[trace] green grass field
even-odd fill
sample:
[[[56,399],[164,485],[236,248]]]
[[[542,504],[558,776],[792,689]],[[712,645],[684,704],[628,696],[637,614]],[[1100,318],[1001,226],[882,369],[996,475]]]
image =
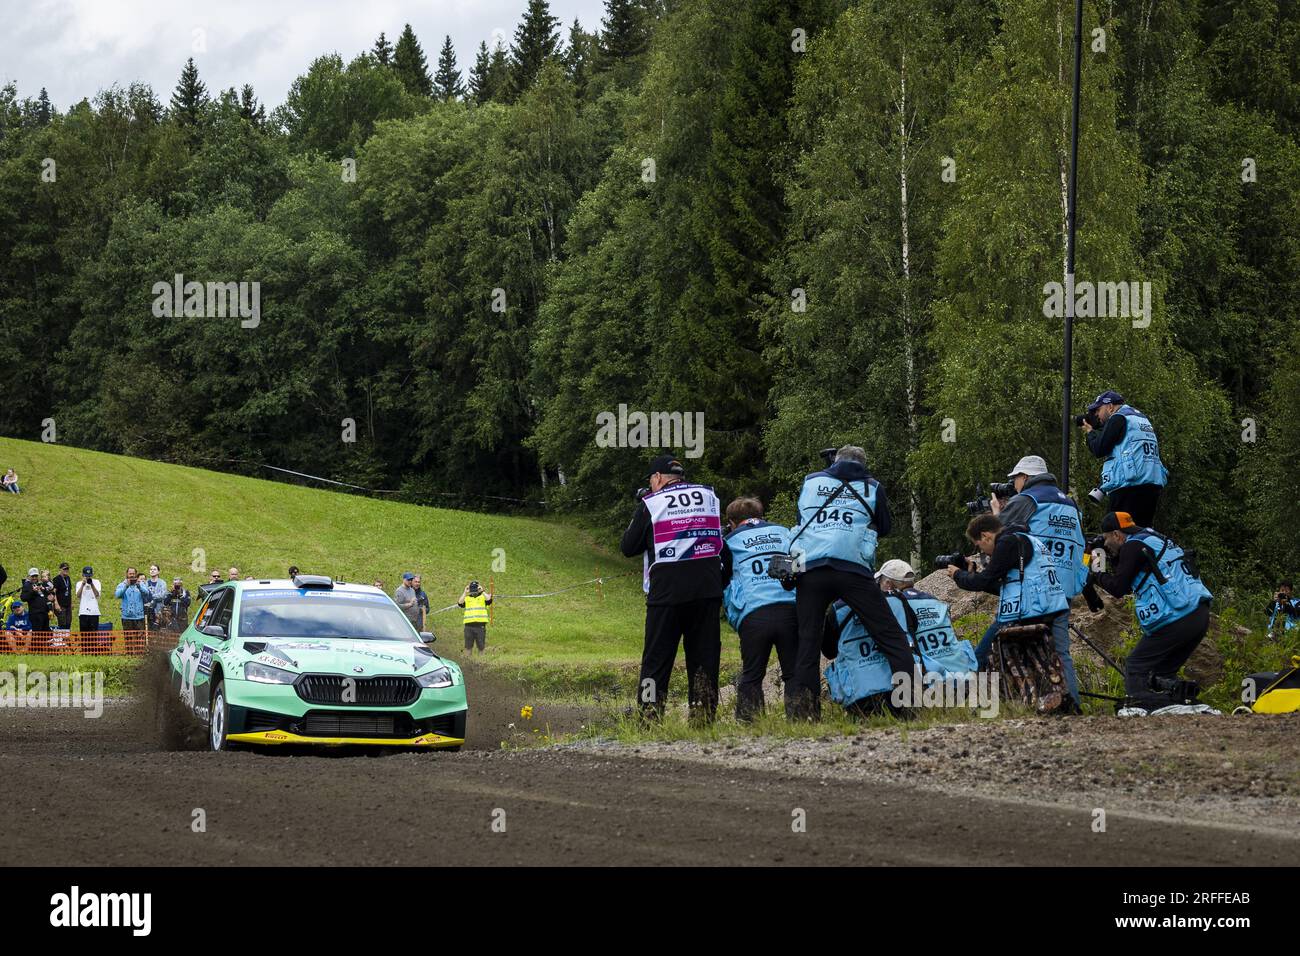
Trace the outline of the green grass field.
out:
[[[68,560],[74,576],[89,563],[109,594],[131,563],[143,570],[157,562],[167,580],[179,574],[191,590],[207,580],[207,569],[238,566],[242,572],[283,578],[289,566],[368,584],[381,578],[390,594],[406,569],[420,573],[434,609],[453,604],[470,578],[492,583],[500,596],[489,632],[488,662],[524,671],[546,686],[577,688],[625,676],[641,654],[643,609],[639,562],[622,558],[613,542],[598,541],[574,525],[552,521],[423,507],[43,443],[0,439],[0,470],[15,467],[23,489],[22,495],[0,494],[0,560],[10,575],[5,590],[17,587],[31,565],[56,572],[59,561]],[[432,618],[442,652],[455,659],[461,655],[461,627],[458,609]],[[602,592],[594,584],[540,600],[509,597],[555,590],[595,577],[598,569],[607,579]],[[117,601],[108,600],[103,618],[120,620]]]

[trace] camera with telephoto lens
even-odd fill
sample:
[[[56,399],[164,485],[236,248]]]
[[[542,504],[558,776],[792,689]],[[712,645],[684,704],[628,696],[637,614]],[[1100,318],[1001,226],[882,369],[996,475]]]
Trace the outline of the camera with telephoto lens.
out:
[[[950,566],[955,566],[963,570],[968,566],[964,555],[960,552],[955,552],[950,554],[937,555],[934,560],[935,569],[942,570]]]
[[[1088,412],[1088,413],[1077,415],[1074,419],[1076,427],[1081,427],[1085,422],[1095,429],[1100,429],[1102,425],[1095,412]]]
[[[834,464],[838,450],[837,448],[826,448],[819,450],[818,454],[822,457],[827,467],[829,467]]]
[[[1149,688],[1154,692],[1168,699],[1173,704],[1196,704],[1200,688],[1198,681],[1187,679],[1162,677],[1152,674],[1149,679]]]
[[[651,489],[647,487],[641,487],[636,490],[635,495],[636,499],[640,500],[651,493]]]
[[[975,499],[965,502],[965,508],[969,514],[976,515],[991,511],[992,507],[991,497],[996,497],[1004,501],[1016,495],[1015,485],[1011,482],[992,482],[989,487],[989,495],[985,497],[982,485],[977,484]]]

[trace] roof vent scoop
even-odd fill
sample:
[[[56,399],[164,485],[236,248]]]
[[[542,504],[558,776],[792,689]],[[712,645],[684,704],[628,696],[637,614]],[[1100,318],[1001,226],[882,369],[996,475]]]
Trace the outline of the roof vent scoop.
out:
[[[324,589],[328,590],[333,588],[333,581],[329,576],[323,575],[317,575],[299,574],[292,579],[295,586],[301,589]]]

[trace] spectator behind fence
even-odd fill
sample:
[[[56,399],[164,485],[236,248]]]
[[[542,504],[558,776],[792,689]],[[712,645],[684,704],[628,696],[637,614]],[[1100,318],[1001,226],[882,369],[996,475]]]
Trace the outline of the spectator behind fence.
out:
[[[10,631],[19,631],[26,634],[31,632],[31,625],[29,616],[21,600],[12,602],[10,613],[5,622],[5,630]]]
[[[73,600],[73,583],[69,573],[69,564],[65,561],[59,564],[59,574],[53,577],[54,594],[56,599],[56,614],[58,627],[65,630],[70,629]]]
[[[149,577],[144,583],[146,589],[149,593],[149,599],[146,605],[146,615],[150,627],[156,627],[158,623],[158,617],[162,610],[163,602],[166,598],[168,593],[167,583],[160,576],[160,569],[158,565],[152,563],[149,568]]]
[[[20,494],[20,489],[15,469],[9,468],[1,481],[5,491],[15,494]]]
[[[50,594],[40,580],[40,573],[38,568],[30,568],[27,579],[22,585],[21,600],[26,607],[31,630],[47,636],[49,631]]]
[[[145,629],[145,607],[150,598],[149,593],[135,567],[128,567],[125,579],[115,588],[115,597],[121,601],[121,626],[123,631],[141,631]]]
[[[183,630],[188,622],[188,615],[192,600],[190,593],[185,589],[181,577],[173,578],[171,590],[167,592],[164,602],[166,626],[169,630],[178,632]]]
[[[94,636],[89,640],[83,637],[83,645],[97,646],[99,641],[98,632],[100,617],[99,599],[102,592],[101,582],[93,576],[93,569],[90,565],[82,568],[82,578],[77,582],[76,591],[78,601],[79,629],[83,634],[90,633]]]

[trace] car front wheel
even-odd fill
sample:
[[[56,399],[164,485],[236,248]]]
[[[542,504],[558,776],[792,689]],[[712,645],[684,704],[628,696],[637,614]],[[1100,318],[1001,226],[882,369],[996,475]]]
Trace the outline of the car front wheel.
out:
[[[213,686],[209,711],[209,720],[208,735],[210,749],[215,752],[228,751],[233,747],[228,740],[229,714],[229,709],[224,690],[224,681],[218,679]]]

